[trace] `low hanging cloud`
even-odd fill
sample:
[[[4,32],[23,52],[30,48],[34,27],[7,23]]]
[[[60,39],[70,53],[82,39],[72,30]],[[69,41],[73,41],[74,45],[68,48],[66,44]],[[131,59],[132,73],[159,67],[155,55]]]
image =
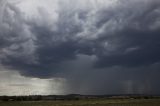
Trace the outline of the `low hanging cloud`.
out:
[[[154,80],[158,81],[159,79],[155,79],[154,76],[150,76],[150,81],[146,76],[146,71],[149,66],[150,71],[156,74],[159,68],[158,65],[160,61],[160,18],[160,2],[156,0],[109,0],[56,0],[48,0],[44,1],[34,0],[26,0],[22,1],[18,0],[0,0],[0,64],[10,70],[17,70],[21,75],[25,76],[43,78],[60,77],[67,78],[71,91],[86,93],[119,93],[117,92],[127,93],[131,92],[134,93],[144,91],[151,91],[158,88],[157,83],[153,83]],[[131,76],[131,72],[134,78],[128,77],[126,79],[120,78],[120,82],[115,82],[119,79],[115,76]],[[99,88],[95,87],[98,85],[92,83],[92,81],[102,82]],[[138,83],[137,78],[141,79],[142,76],[142,83]],[[119,89],[113,89],[113,86],[119,86]],[[101,89],[101,92],[96,92],[96,89]],[[140,76],[136,76],[140,73],[144,73]],[[140,85],[146,81],[144,86]],[[147,90],[143,89],[149,86]],[[127,90],[123,89],[128,86]],[[160,92],[156,89],[155,92]],[[80,88],[76,83],[78,82]],[[114,76],[112,78],[108,76]]]

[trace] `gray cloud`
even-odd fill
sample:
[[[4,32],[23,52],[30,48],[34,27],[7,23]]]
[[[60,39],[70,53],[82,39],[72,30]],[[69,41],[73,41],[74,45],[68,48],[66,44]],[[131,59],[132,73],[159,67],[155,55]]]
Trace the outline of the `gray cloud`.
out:
[[[159,74],[155,68],[159,66],[153,64],[159,64],[160,60],[160,42],[159,44],[160,36],[160,2],[156,0],[140,0],[142,1],[134,0],[120,0],[104,1],[106,0],[98,1],[95,0],[91,1],[87,0],[77,1],[70,0],[66,1],[52,1],[48,0],[43,3],[36,1],[30,1],[18,2],[18,0],[8,1],[0,0],[0,63],[4,66],[11,70],[18,70],[22,75],[42,78],[59,77],[65,77],[69,82],[71,91],[85,93],[126,93],[135,93],[144,91],[145,92],[154,90],[159,93],[157,84],[158,78],[153,76],[147,77],[148,74],[146,70],[150,71],[155,74]],[[140,86],[143,82],[147,82],[144,86]],[[126,76],[126,80],[122,78]],[[144,90],[148,85],[148,89]],[[99,88],[99,92],[95,90]],[[52,5],[55,8],[51,9]],[[86,5],[88,2],[90,6]],[[96,81],[96,84],[92,83]],[[139,74],[142,76],[137,76]],[[142,80],[142,82],[138,81]]]

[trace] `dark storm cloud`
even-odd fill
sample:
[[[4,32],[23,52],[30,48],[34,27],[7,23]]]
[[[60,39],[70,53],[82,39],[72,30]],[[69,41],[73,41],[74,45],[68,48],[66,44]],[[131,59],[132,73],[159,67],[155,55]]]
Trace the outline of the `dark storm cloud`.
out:
[[[7,51],[3,54],[5,55],[7,54],[6,58],[2,59],[2,63],[7,64],[10,66],[17,68],[21,70],[27,70],[30,74],[35,71],[28,71],[38,69],[39,72],[42,68],[43,74],[51,72],[44,71],[46,69],[50,71],[60,63],[64,61],[69,60],[75,59],[77,54],[93,55],[97,56],[98,60],[95,65],[99,67],[107,67],[117,65],[128,66],[143,65],[152,64],[156,62],[159,62],[160,58],[159,54],[160,50],[159,48],[160,46],[159,27],[155,28],[151,28],[159,22],[159,2],[153,1],[154,2],[148,1],[141,2],[135,1],[136,2],[130,1],[127,2],[123,1],[116,6],[111,8],[102,8],[98,10],[95,14],[91,15],[92,10],[84,10],[82,11],[78,10],[68,11],[72,8],[68,8],[67,10],[60,9],[58,14],[59,18],[55,25],[57,29],[53,30],[48,26],[44,24],[40,25],[35,23],[31,20],[24,20],[21,12],[14,6],[8,3],[5,9],[4,7],[3,18],[2,23],[6,24],[13,29],[6,28],[3,25],[0,27],[5,29],[1,32],[1,45],[3,49],[0,51]],[[26,47],[29,42],[31,47],[27,48],[32,50],[28,53],[26,53]],[[41,8],[40,13],[44,16],[44,12]],[[91,23],[87,26],[86,22]],[[13,12],[13,16],[11,16],[11,12]],[[27,27],[28,32],[25,32]],[[99,33],[96,33],[101,30],[103,30]]]
[[[143,82],[147,81],[146,67],[150,67],[148,71],[153,69],[152,73],[159,74],[156,69],[160,69],[157,65],[160,61],[160,17],[160,2],[157,0],[145,0],[137,1],[125,0],[113,1],[112,6],[105,5],[105,1],[101,4],[98,2],[91,6],[84,6],[78,2],[71,1],[74,5],[70,5],[63,1],[59,3],[59,9],[54,14],[52,19],[50,14],[46,8],[37,8],[39,14],[34,16],[36,17],[27,18],[21,8],[12,3],[4,1],[0,1],[0,63],[11,70],[14,69],[18,70],[22,75],[35,77],[46,78],[60,75],[67,79],[71,86],[71,90],[80,92],[97,93],[107,93],[111,92],[134,93],[134,86],[136,91],[141,92],[148,85],[146,84],[138,88]],[[155,88],[159,79],[153,75],[150,77],[148,86],[152,86],[152,88],[147,88],[144,92],[153,88]],[[135,76],[142,72],[141,77],[145,80],[139,83],[137,82],[141,80],[140,76]],[[119,89],[113,89],[113,86],[119,86]],[[128,90],[123,90],[124,86],[128,86]],[[102,92],[95,92],[97,88]],[[96,82],[98,86],[91,82]],[[125,75],[127,79],[123,79]],[[155,79],[157,82],[153,83]],[[102,91],[102,86],[104,87]]]
[[[23,68],[28,71],[28,67],[34,70],[34,65],[37,69],[37,67],[50,67],[47,69],[52,69],[50,66],[57,64],[66,60],[70,60],[75,59],[77,54],[93,55],[97,56],[98,60],[95,66],[101,67],[105,67],[117,65],[130,66],[150,64],[157,62],[159,62],[160,58],[159,54],[160,52],[160,45],[159,41],[160,39],[159,35],[160,31],[158,26],[156,27],[157,23],[159,23],[159,2],[153,1],[153,2],[144,0],[144,5],[143,2],[134,1],[124,1],[120,2],[117,6],[107,9],[103,8],[99,9],[96,13],[90,16],[91,9],[87,11],[73,10],[74,11],[65,10],[61,9],[58,14],[59,18],[56,24],[57,29],[53,31],[49,26],[43,25],[39,25],[31,20],[24,20],[21,12],[16,7],[11,4],[7,4],[3,11],[3,15],[1,29],[1,51],[7,58],[2,59],[2,63],[7,64],[12,66],[16,65],[16,69],[17,67]],[[34,63],[34,59],[31,59],[32,55],[36,59]],[[26,49],[30,49],[30,52],[28,54]],[[31,46],[26,47],[29,42]],[[99,33],[96,33],[100,30],[103,30]],[[87,26],[87,22],[91,24]],[[30,59],[32,60],[33,63],[31,63]],[[95,35],[93,35],[96,29]],[[93,22],[89,20],[94,20]],[[86,28],[88,30],[85,32]],[[42,68],[43,70],[46,68]]]
[[[116,36],[119,36],[117,40],[117,38],[112,38],[115,39],[115,42],[119,42],[119,46],[116,51],[113,52],[113,54],[105,55],[101,55],[101,52],[99,55],[99,60],[97,64],[95,64],[99,67],[104,67],[117,65],[124,66],[133,66],[149,65],[154,63],[159,62],[160,58],[160,42],[159,44],[160,37],[159,35],[160,33],[158,29],[155,31],[149,31],[143,30],[145,31],[140,31],[128,29],[129,30],[122,32],[118,32],[120,33]]]
[[[105,10],[101,12],[99,17],[102,19],[97,23],[98,27],[108,23],[111,19],[115,24],[115,25],[110,27],[115,27],[117,28],[113,30],[113,33],[107,33],[108,28],[104,29],[107,31],[104,31],[101,38],[99,38],[101,43],[102,42],[106,43],[106,48],[105,48],[100,49],[98,54],[99,60],[96,66],[100,67],[115,66],[113,65],[128,66],[147,65],[152,64],[156,62],[159,62],[160,58],[160,54],[159,56],[160,50],[160,44],[159,42],[160,38],[159,33],[160,35],[159,27],[154,26],[159,23],[159,11],[160,7],[159,6],[159,2],[155,2],[147,1],[151,4],[145,4],[145,0],[143,6],[141,2],[139,4],[132,2],[131,3],[131,4],[127,2],[124,3],[123,7],[119,7],[118,6],[116,10]],[[109,50],[112,45],[114,49],[110,51],[107,51],[108,48]],[[106,49],[106,55],[103,51]],[[130,7],[124,5],[126,5],[127,3]]]

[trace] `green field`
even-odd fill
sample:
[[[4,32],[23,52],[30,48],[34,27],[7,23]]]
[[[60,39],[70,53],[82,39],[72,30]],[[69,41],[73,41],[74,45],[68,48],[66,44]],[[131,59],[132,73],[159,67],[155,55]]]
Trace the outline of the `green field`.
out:
[[[110,100],[106,99],[102,99],[98,100],[86,100],[70,101],[23,101],[19,102],[15,101],[5,102],[0,102],[0,106],[160,106],[160,99],[108,99]]]

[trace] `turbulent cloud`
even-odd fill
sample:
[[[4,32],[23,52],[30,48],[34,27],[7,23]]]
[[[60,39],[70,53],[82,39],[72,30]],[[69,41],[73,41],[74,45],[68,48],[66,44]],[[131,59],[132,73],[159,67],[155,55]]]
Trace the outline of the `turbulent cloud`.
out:
[[[160,60],[160,18],[160,2],[156,0],[101,0],[48,0],[44,1],[36,0],[26,0],[22,1],[18,0],[0,0],[0,63],[8,69],[11,70],[17,70],[21,75],[41,78],[62,77],[68,80],[71,87],[71,91],[77,89],[77,92],[86,93],[107,93],[112,92],[134,93],[142,91],[146,85],[149,86],[148,90],[153,90],[157,83],[151,85],[147,83],[145,86],[137,87],[141,85],[136,79],[138,73],[142,73],[142,80],[146,76],[145,71],[150,69],[153,73],[157,74],[155,67],[159,67],[153,64],[159,64]],[[130,76],[129,72],[133,73],[135,78],[129,79],[130,77],[124,79],[120,79],[120,82],[116,82],[116,76]],[[97,88],[91,81],[98,82],[105,81],[98,86],[101,88]],[[106,85],[101,92],[94,92],[98,89],[102,89],[104,83]],[[124,91],[123,86],[129,86],[131,87]],[[113,86],[119,86],[119,90],[113,89]],[[154,78],[151,75],[150,84]],[[75,84],[79,81],[78,85]],[[145,67],[151,67],[148,69]],[[129,70],[124,72],[123,70]],[[89,77],[83,77],[87,75]],[[108,76],[114,76],[112,78]],[[147,93],[147,90],[143,91]],[[111,86],[110,88],[106,86]]]

